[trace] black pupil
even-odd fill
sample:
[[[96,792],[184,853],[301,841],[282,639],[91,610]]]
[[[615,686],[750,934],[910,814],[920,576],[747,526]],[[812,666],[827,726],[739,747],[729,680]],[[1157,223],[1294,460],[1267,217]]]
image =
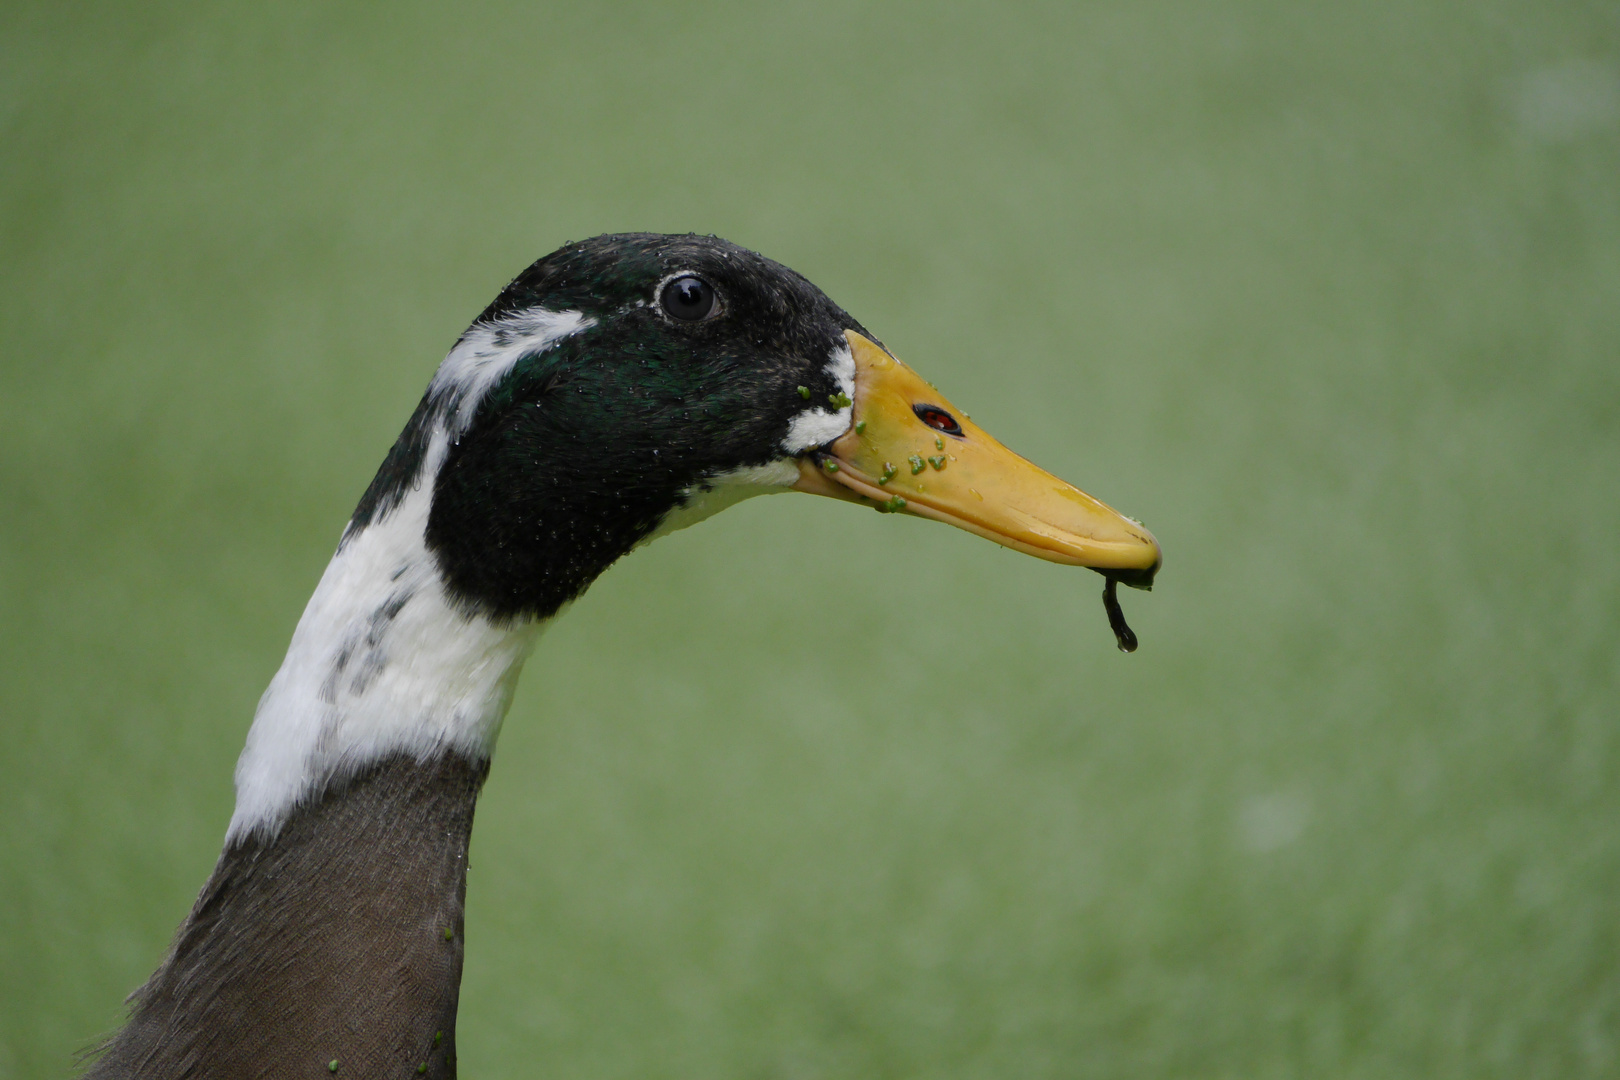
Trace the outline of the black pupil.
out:
[[[697,277],[686,276],[675,279],[668,283],[663,291],[662,300],[665,310],[674,318],[690,321],[702,319],[712,312],[715,302],[714,292],[708,284]]]
[[[915,413],[925,424],[944,433],[956,436],[962,435],[962,429],[953,416],[937,406],[919,404],[914,406]]]

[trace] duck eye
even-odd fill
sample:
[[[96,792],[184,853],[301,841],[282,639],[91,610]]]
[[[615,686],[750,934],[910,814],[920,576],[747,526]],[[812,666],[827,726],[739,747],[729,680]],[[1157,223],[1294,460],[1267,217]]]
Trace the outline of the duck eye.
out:
[[[944,433],[956,436],[963,436],[961,427],[952,415],[938,406],[925,404],[917,404],[912,407],[919,419],[928,426]]]
[[[683,321],[699,321],[712,314],[716,305],[715,292],[709,284],[698,277],[688,275],[675,278],[665,285],[661,294],[662,307],[671,317]]]

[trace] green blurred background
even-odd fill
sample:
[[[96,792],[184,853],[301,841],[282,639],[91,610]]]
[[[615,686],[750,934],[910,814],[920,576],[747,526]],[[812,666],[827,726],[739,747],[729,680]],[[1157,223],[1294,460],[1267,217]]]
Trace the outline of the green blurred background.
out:
[[[0,1077],[60,1077],[156,963],[215,859],[232,803],[231,770],[252,713],[346,517],[451,341],[513,273],[566,240],[615,230],[714,231],[798,268],[1014,447],[1148,523],[1168,550],[1159,590],[1124,597],[1143,650],[1116,653],[1090,576],[1001,551],[964,533],[803,497],[759,500],[626,559],[541,642],[509,718],[475,831],[461,1036],[467,1078],[1589,1077],[1620,1073],[1620,6],[1562,0],[1073,4],[489,4],[13,3],[0,11],[0,956]]]

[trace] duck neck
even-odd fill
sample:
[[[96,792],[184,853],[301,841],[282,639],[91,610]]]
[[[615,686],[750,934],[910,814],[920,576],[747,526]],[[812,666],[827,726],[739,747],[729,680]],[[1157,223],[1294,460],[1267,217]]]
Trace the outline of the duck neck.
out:
[[[474,808],[517,678],[543,624],[538,620],[494,619],[456,603],[423,539],[433,485],[411,487],[388,513],[346,534],[301,617],[284,661],[261,700],[237,769],[237,805],[220,859],[159,970],[132,998],[131,1019],[92,1065],[89,1077],[237,1077],[327,1074],[334,1061],[338,1076],[455,1075],[455,1022],[461,972],[466,859]],[[442,436],[430,453],[442,457]]]
[[[320,796],[290,813],[273,836],[253,832],[228,844],[160,969],[135,996],[131,1019],[92,1066],[90,1078],[300,1076],[455,1076],[455,1023],[463,958],[463,918],[468,844],[476,799],[489,765],[449,750],[424,761],[408,754],[390,754],[325,789]]]
[[[261,699],[236,770],[237,801],[226,843],[273,835],[292,812],[371,765],[398,754],[425,762],[448,751],[472,761],[490,758],[519,675],[545,621],[519,616],[501,619],[470,607],[447,589],[438,558],[424,539],[434,496],[434,481],[448,441],[441,432],[432,439],[419,483],[408,486],[390,513],[348,530],[302,615],[284,660]]]

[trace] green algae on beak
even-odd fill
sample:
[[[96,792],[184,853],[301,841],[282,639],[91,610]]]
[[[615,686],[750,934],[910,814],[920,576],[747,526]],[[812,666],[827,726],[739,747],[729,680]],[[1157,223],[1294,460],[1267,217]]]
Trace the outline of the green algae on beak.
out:
[[[1142,525],[1009,450],[882,347],[853,330],[845,333],[856,365],[852,427],[836,439],[800,457],[800,478],[793,486],[798,490],[864,503],[886,513],[903,512],[948,523],[1012,549],[1056,563],[1092,568],[1110,580],[1109,619],[1121,649],[1134,644],[1135,638],[1117,605],[1117,584],[1150,588],[1163,560],[1156,540]],[[926,459],[912,449],[924,438],[941,452]],[[821,463],[828,457],[839,461],[836,474]],[[894,457],[911,465],[909,475],[895,467]],[[931,466],[935,472],[924,486],[920,475]]]

